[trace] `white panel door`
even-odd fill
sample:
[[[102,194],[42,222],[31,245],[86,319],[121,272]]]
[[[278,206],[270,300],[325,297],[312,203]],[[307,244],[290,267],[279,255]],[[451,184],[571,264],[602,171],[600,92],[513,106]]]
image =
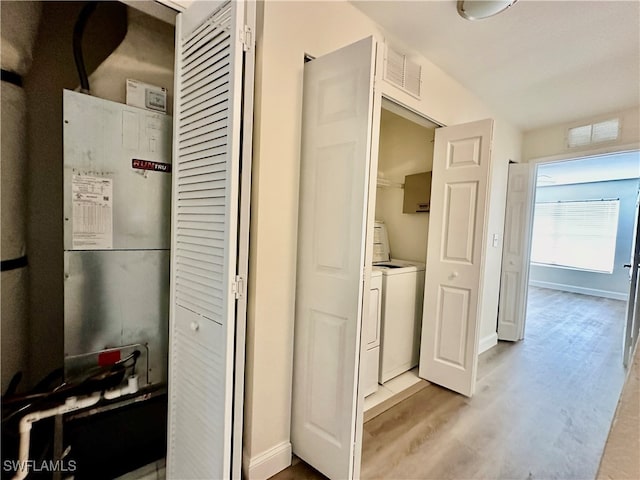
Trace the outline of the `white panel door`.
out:
[[[504,241],[500,289],[498,323],[498,340],[517,341],[524,338],[530,256],[532,215],[535,190],[535,176],[533,170],[536,165],[525,163],[511,163],[509,167],[504,236]]]
[[[436,129],[426,269],[421,352],[419,373],[421,377],[470,397],[475,390],[479,336],[479,296],[486,226],[487,189],[490,161],[493,120],[483,120],[467,124]]]
[[[240,148],[243,45],[240,41],[240,32],[244,22],[244,6],[243,2],[198,1],[176,18],[176,77],[175,82],[171,289],[170,312],[169,399],[167,478],[174,479],[227,479],[231,476],[234,363],[234,337],[236,326],[236,275],[238,248],[238,220]]]
[[[294,453],[332,479],[347,479],[358,475],[361,428],[358,383],[364,291],[369,282],[365,273],[365,252],[373,107],[374,39],[368,38],[305,64],[300,185],[292,421],[292,442]]]
[[[624,266],[630,269],[630,289],[627,307],[627,314],[623,350],[623,362],[625,367],[630,364],[640,329],[639,307],[638,298],[640,287],[639,277],[640,271],[640,192],[639,192],[636,204],[634,228],[633,232],[634,236],[632,244],[630,263]]]

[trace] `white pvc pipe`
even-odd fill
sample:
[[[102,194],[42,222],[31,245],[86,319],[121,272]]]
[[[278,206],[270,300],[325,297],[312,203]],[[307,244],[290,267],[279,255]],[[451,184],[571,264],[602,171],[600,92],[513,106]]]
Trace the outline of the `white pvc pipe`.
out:
[[[62,414],[82,409],[95,405],[101,399],[101,393],[98,392],[86,397],[70,397],[66,399],[65,403],[56,407],[46,410],[38,411],[27,414],[22,418],[19,424],[20,438],[19,450],[18,467],[16,474],[12,480],[22,480],[29,474],[29,463],[30,435],[32,424],[40,420]]]
[[[72,412],[90,407],[99,402],[103,392],[95,392],[90,395],[85,397],[70,397],[66,399],[64,403],[56,407],[46,410],[31,412],[22,417],[19,424],[19,431],[20,435],[19,448],[18,468],[13,480],[22,480],[27,477],[29,470],[30,433],[33,424],[43,419]],[[126,387],[115,388],[104,392],[104,398],[110,400],[126,395],[132,394],[138,392],[138,375],[133,375],[128,378],[128,382]]]
[[[117,398],[121,396],[136,393],[138,390],[138,379],[137,375],[133,375],[128,378],[128,383],[126,387],[116,388],[106,391],[104,395],[104,399],[111,400]]]

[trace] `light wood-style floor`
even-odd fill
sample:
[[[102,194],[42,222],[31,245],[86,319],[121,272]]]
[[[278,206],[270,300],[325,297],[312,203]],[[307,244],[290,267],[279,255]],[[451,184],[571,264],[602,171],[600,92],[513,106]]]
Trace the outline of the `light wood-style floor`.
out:
[[[435,385],[431,385],[365,424],[361,479],[594,479],[624,379],[621,352],[626,302],[530,287],[525,341],[516,343],[502,342],[481,356],[476,393],[471,400]],[[301,461],[272,478],[277,480],[326,478]]]

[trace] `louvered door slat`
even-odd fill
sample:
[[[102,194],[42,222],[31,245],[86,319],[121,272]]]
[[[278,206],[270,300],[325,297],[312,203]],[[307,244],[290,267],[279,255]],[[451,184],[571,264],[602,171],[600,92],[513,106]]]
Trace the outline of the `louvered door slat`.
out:
[[[186,222],[178,222],[178,226],[182,229],[205,230],[211,232],[225,232],[222,228],[218,223],[214,222]],[[189,243],[185,241],[184,243]],[[182,237],[182,234],[179,235]]]
[[[185,55],[189,54],[193,49],[197,47],[198,43],[211,29],[212,27],[219,31],[224,31],[231,22],[230,12],[222,9],[219,12],[213,15],[186,37],[182,45]]]
[[[197,200],[195,199],[204,200],[211,198],[211,194],[216,190],[212,189],[199,189],[201,190],[195,189],[197,190],[181,191],[180,193],[184,199]]]
[[[228,82],[229,69],[227,65],[227,58],[221,58],[221,66],[217,69],[210,68],[203,72],[207,75],[203,75],[202,78],[194,79],[193,83],[189,88],[185,88],[185,99],[190,100],[192,96],[202,94],[204,88],[217,83],[224,82]],[[229,56],[227,51],[225,56]]]
[[[190,261],[197,262],[204,268],[206,268],[210,271],[215,271],[222,274],[223,268],[223,261],[222,257],[215,255],[207,254],[189,249],[182,246],[177,249],[177,250],[181,257],[179,263],[191,264]]]
[[[223,48],[220,48],[222,44],[229,41],[229,36],[221,36],[216,39],[219,43],[212,45],[213,48],[208,50],[202,55],[195,57],[185,64],[185,69],[189,69],[189,73],[183,75],[183,80],[187,81],[199,73],[205,68],[211,67],[210,60]]]
[[[201,97],[196,99],[195,101],[185,107],[181,116],[181,120],[185,120],[193,114],[201,112],[203,108],[209,108],[204,106],[209,105],[213,106],[220,102],[228,92],[228,88],[227,84],[222,84]]]
[[[211,55],[211,60],[216,62],[211,64],[205,62],[205,63],[199,65],[198,67],[188,78],[184,79],[185,89],[185,93],[189,93],[191,88],[195,86],[196,83],[203,79],[214,79],[219,77],[224,74],[224,70],[227,66],[229,61],[229,56],[226,50],[221,51]]]
[[[204,182],[194,183],[186,185],[179,185],[178,192],[180,193],[184,192],[205,191],[212,191],[212,195],[219,196],[217,195],[224,196],[226,192],[226,185],[224,181],[214,181],[210,182]]]
[[[200,59],[203,57],[202,53],[202,49],[206,47],[206,51],[211,51],[210,45],[215,45],[220,43],[219,37],[225,37],[226,32],[210,27],[206,29],[199,35],[199,39],[185,50],[184,61],[184,66],[188,69],[193,59]]]
[[[178,249],[178,253],[184,251],[206,255],[210,257],[216,257],[221,259],[221,266],[224,262],[223,260],[224,258],[220,252],[215,250],[208,247],[204,247],[200,245],[195,245],[184,243],[180,243],[182,244],[177,244]]]
[[[190,35],[188,39],[182,44],[183,52],[183,56],[186,65],[186,59],[193,55],[193,53],[201,48],[208,43],[211,44],[216,44],[211,38],[209,38],[212,33],[216,35],[228,33],[224,25],[228,25],[231,21],[231,15],[223,14],[221,15],[212,17],[204,24]],[[188,73],[188,69],[183,69],[183,73]]]
[[[205,117],[209,115],[210,111],[209,109],[216,107],[227,100],[228,91],[222,91],[219,95],[198,105],[193,107],[188,113],[188,114],[180,118],[182,122],[198,120]],[[181,132],[185,130],[182,128]]]
[[[215,96],[210,94],[217,91],[222,86],[228,86],[228,79],[229,71],[228,67],[223,67],[213,75],[212,75],[204,81],[199,82],[199,86],[194,86],[195,88],[190,92],[185,94],[183,98],[184,102],[183,103],[185,110],[195,104],[202,103],[202,100]]]
[[[196,127],[193,126],[205,120],[211,120],[211,116],[215,113],[223,112],[227,113],[228,105],[228,98],[222,98],[208,107],[199,112],[194,113],[187,118],[182,120],[181,124],[176,127],[179,134],[187,133],[191,131]]]
[[[172,259],[172,303],[169,402],[169,426],[167,477],[175,479],[209,478],[228,479],[230,474],[233,367],[233,337],[235,329],[235,298],[232,291],[232,283],[235,276],[237,249],[238,187],[242,59],[242,49],[238,41],[243,9],[242,2],[197,1],[177,18],[175,135],[174,140]]]
[[[209,161],[200,166],[189,165],[185,165],[181,174],[181,178],[187,178],[196,175],[219,172],[224,170],[224,163],[220,162],[216,163],[212,163]],[[184,204],[184,200],[182,200],[180,204]]]
[[[182,216],[188,215],[192,218],[197,222],[202,222],[206,223],[211,222],[215,222],[216,219],[211,219],[210,214],[220,215],[224,215],[225,205],[206,205],[199,207],[179,207],[178,210]],[[201,217],[197,217],[197,215],[201,215]]]
[[[179,138],[182,140],[187,140],[196,136],[202,135],[204,132],[208,131],[208,127],[211,126],[217,127],[220,121],[226,123],[228,118],[226,108],[221,108],[220,110],[192,124],[189,129],[185,129],[183,132],[179,133]]]
[[[225,158],[218,154],[218,158],[210,157],[199,158],[199,159],[188,162],[184,161],[183,170],[181,170],[187,174],[194,169],[207,168],[216,169],[220,168],[224,169],[226,166]],[[184,201],[185,199],[181,199]]]
[[[218,158],[217,160],[226,162],[226,154],[227,150],[225,146],[216,148],[212,148],[209,152],[208,150],[203,156],[202,152],[198,152],[191,154],[182,156],[182,158],[185,163],[209,158],[214,157],[220,157],[224,156],[224,158]]]
[[[179,284],[182,284],[189,289],[189,295],[199,298],[208,303],[215,304],[211,297],[213,292],[217,292],[221,296],[222,289],[219,281],[210,280],[205,277],[193,275],[184,270],[177,276]]]
[[[183,250],[179,264],[194,268],[203,269],[209,272],[222,273],[222,267],[221,263],[216,261],[216,257],[208,256]]]
[[[194,91],[211,82],[219,79],[228,74],[229,68],[229,58],[230,52],[229,48],[223,48],[216,52],[212,52],[210,56],[210,63],[204,63],[199,66],[197,71],[192,74],[184,83],[184,92],[185,96],[192,95]]]
[[[179,175],[178,180],[178,185],[188,185],[197,183],[201,183],[212,184],[215,182],[226,179],[226,172],[221,172],[205,173],[199,174]]]
[[[181,144],[179,149],[181,154],[188,155],[192,153],[202,152],[206,152],[214,148],[227,145],[227,131],[225,127],[224,129],[219,129],[208,133],[203,140],[196,143],[192,140],[188,140]]]
[[[179,206],[205,206],[209,205],[213,206],[220,205],[225,205],[224,198],[219,198],[209,197],[207,198],[185,198],[181,200]]]
[[[192,244],[221,249],[224,248],[224,239],[216,239],[209,236],[205,237],[201,237],[182,235],[178,235],[178,242],[183,243],[190,243]],[[206,233],[211,233],[210,231]]]
[[[200,81],[210,79],[216,78],[220,76],[220,71],[228,65],[229,49],[225,49],[214,53],[212,51],[211,60],[212,64],[205,64],[200,67],[187,78],[183,82],[185,93],[189,93],[192,89],[197,88],[197,85]]]
[[[213,297],[205,296],[194,290],[192,285],[188,282],[176,283],[176,293],[181,295],[181,306],[200,316],[202,320],[212,321],[219,324],[223,321],[219,311],[221,301],[215,302]],[[201,328],[200,323],[197,328]]]
[[[189,275],[193,275],[207,279],[216,279],[217,275],[214,274],[218,272],[212,272],[207,268],[200,265],[196,266],[192,266],[186,263],[180,262],[181,270],[189,274]]]

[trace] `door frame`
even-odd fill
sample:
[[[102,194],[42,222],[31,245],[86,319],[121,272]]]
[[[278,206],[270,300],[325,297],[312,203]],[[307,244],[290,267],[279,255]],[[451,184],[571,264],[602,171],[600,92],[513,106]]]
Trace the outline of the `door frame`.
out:
[[[626,326],[624,335],[623,352],[623,363],[625,367],[628,367],[632,360],[637,345],[638,335],[640,327],[638,312],[640,305],[638,298],[640,291],[639,272],[640,263],[640,189],[637,194],[634,223],[634,237],[630,259],[630,263],[624,266],[629,268],[630,285],[628,302],[627,303],[627,311]],[[633,305],[631,300],[633,297]]]
[[[377,180],[379,160],[380,130],[381,115],[384,101],[392,103],[396,108],[392,110],[387,110],[414,123],[417,123],[408,116],[418,117],[436,125],[436,129],[448,126],[447,125],[409,106],[391,93],[385,91],[384,85],[390,86],[379,77],[379,69],[376,69],[376,78],[374,84],[373,129],[371,140],[371,169],[369,173],[369,196],[367,204],[366,248],[371,249],[373,245],[377,191]],[[358,388],[358,401],[360,405],[356,411],[361,415],[355,421],[364,424],[364,395],[362,389]],[[361,323],[365,321],[370,301],[370,288],[365,288],[363,294],[363,315],[361,319]],[[376,60],[376,65],[383,65],[384,48],[379,47],[385,43],[378,41],[378,50]],[[366,342],[361,342],[360,348],[359,361],[362,366],[366,351]],[[363,370],[360,366],[358,371],[357,384],[360,388]],[[370,261],[365,267],[366,275],[370,276],[372,266]],[[410,114],[405,117],[396,110],[404,110]],[[361,451],[356,453],[358,466],[360,463]],[[379,94],[374,93],[379,88]],[[360,325],[361,332],[364,326]],[[424,260],[426,266],[426,254]]]
[[[532,158],[526,162],[532,165],[532,173],[530,181],[534,183],[530,206],[531,210],[531,221],[528,225],[529,231],[522,237],[522,241],[531,244],[533,229],[533,218],[535,213],[536,189],[536,185],[538,173],[538,167],[541,165],[557,163],[623,153],[640,151],[640,142],[598,148],[573,152],[567,152],[555,155]],[[526,288],[521,300],[526,307],[528,299],[529,278],[530,272],[527,270],[526,281]],[[522,339],[525,339],[526,323],[526,315],[519,320],[523,323],[519,327],[522,332]],[[529,264],[531,253],[529,250]]]
[[[236,302],[236,312],[233,385],[232,420],[231,479],[238,480],[242,479],[243,455],[244,408],[246,353],[246,329],[247,325],[250,241],[250,222],[252,179],[253,131],[253,120],[256,53],[255,43],[257,23],[257,3],[250,1],[244,1],[245,15],[245,23],[249,28],[247,43],[244,53],[242,105],[239,185],[238,230],[236,274],[240,279],[238,298]]]

